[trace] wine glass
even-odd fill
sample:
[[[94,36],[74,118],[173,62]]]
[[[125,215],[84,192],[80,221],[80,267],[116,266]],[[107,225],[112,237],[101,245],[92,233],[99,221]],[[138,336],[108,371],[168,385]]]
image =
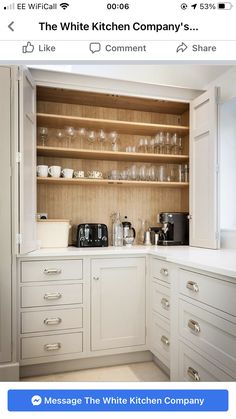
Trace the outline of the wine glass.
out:
[[[118,137],[118,133],[115,131],[113,131],[109,133],[109,138],[111,142],[112,146],[112,151],[118,151],[118,143],[117,145]]]
[[[102,150],[104,142],[106,141],[107,137],[107,135],[103,129],[99,130],[97,137],[98,141],[100,144],[101,150]]]
[[[76,133],[74,127],[70,126],[66,126],[68,127],[65,127],[65,132],[68,143],[68,145],[70,144],[71,140],[73,140],[75,136]]]
[[[87,135],[87,130],[84,128],[79,128],[78,130],[78,134],[80,142],[80,148],[82,148],[83,143],[83,139],[84,141]]]
[[[88,130],[87,139],[89,143],[92,147],[93,149],[93,145],[97,138],[97,135],[95,131],[93,130],[89,131]]]
[[[42,140],[42,145],[45,146],[45,141],[47,140],[48,136],[48,128],[44,127],[40,127],[39,130],[39,135],[41,142]]]
[[[60,129],[59,128],[56,132],[56,138],[61,141],[63,141],[65,137],[65,133],[64,130]]]

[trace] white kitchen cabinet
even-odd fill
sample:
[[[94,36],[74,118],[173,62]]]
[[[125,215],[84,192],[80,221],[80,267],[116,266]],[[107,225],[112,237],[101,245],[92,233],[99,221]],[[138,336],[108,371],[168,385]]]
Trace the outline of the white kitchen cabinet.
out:
[[[212,88],[193,101],[190,106],[190,169],[190,245],[199,247],[216,249],[219,248],[219,242],[220,238],[219,231],[219,195],[218,174],[219,170],[218,143],[218,111],[219,93],[217,88]]]
[[[10,68],[4,67],[0,67],[0,140],[1,144],[0,161],[0,234],[1,239],[0,244],[0,253],[1,257],[0,268],[0,364],[11,361],[12,352],[11,347],[11,297],[12,283],[11,260],[11,157],[10,153],[11,147],[11,124],[10,120],[11,112],[11,75]],[[1,380],[1,368],[0,370],[0,382]]]
[[[19,326],[20,340],[19,344],[20,362],[20,366],[39,364],[50,362],[74,359],[82,357],[87,345],[86,340],[89,332],[87,317],[89,296],[83,275],[83,259],[66,260],[62,259],[49,260],[24,261],[19,262],[20,281],[19,302],[20,311]]]
[[[96,351],[115,348],[132,347],[139,345],[145,345],[146,339],[146,292],[145,269],[145,258],[129,258],[106,259],[92,259],[91,278],[91,347],[92,351]]]
[[[232,380],[236,378],[236,322],[235,301],[236,283],[234,279],[210,274],[206,272],[196,272],[188,269],[178,268],[178,274],[172,290],[173,302],[173,310],[171,314],[171,330],[173,331],[172,342],[175,348],[171,355],[173,368],[171,372],[171,378],[175,381],[183,381],[188,380],[197,381]]]

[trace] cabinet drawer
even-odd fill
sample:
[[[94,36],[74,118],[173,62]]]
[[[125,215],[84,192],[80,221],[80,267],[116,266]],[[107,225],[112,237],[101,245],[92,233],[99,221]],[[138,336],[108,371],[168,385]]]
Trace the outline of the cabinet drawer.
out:
[[[21,267],[21,281],[24,282],[51,281],[56,280],[71,280],[82,279],[82,260],[53,260],[51,261],[40,261],[22,262]]]
[[[180,300],[179,305],[179,332],[182,337],[189,340],[198,347],[220,362],[232,371],[236,375],[236,318],[234,322],[226,320],[196,306]]]
[[[52,306],[58,305],[69,304],[79,304],[83,302],[83,284],[61,284],[54,284],[47,286],[25,286],[21,288],[21,303],[22,307]]]
[[[167,283],[170,283],[170,278],[174,268],[169,262],[165,262],[165,261],[153,258],[152,257],[151,266],[151,276]]]
[[[155,356],[157,356],[160,360],[162,362],[170,369],[170,328],[169,321],[162,317],[152,313],[151,322],[151,350]]]
[[[152,282],[151,293],[151,303],[152,301],[151,309],[165,317],[169,319],[170,317],[170,289],[155,282]]]
[[[83,308],[76,308],[74,309],[68,309],[52,310],[22,313],[21,316],[21,333],[27,333],[49,331],[53,331],[66,329],[81,328],[83,325]]]
[[[236,284],[214,278],[204,275],[180,269],[179,273],[180,277],[179,285],[180,289],[180,293],[201,302],[230,314],[236,316]]]
[[[234,381],[233,377],[229,375],[196,352],[184,344],[180,342],[179,351],[179,381],[203,381]]]
[[[65,334],[47,336],[24,338],[21,339],[21,357],[23,360],[32,358],[53,356],[51,357],[67,354],[78,353],[82,352],[83,345],[82,332],[77,333]]]

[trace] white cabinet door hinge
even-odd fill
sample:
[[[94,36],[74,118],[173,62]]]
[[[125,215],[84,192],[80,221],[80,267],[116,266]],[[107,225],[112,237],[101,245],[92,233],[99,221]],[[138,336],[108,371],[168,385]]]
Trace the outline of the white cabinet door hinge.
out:
[[[22,234],[16,234],[16,243],[17,245],[21,245],[22,243]]]
[[[215,234],[216,240],[219,240],[220,236],[219,232],[216,232]]]
[[[219,174],[220,170],[220,169],[219,165],[216,165],[216,173]]]
[[[22,153],[21,152],[17,152],[16,155],[16,163],[21,163],[22,159]]]

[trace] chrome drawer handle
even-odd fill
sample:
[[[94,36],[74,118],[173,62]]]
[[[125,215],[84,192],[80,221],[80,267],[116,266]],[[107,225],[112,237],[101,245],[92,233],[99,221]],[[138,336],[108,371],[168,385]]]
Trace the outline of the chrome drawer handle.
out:
[[[197,293],[198,291],[199,293],[199,287],[197,283],[192,281],[188,281],[186,285],[186,288],[192,291]]]
[[[54,318],[47,318],[44,320],[44,324],[47,325],[57,325],[61,323],[62,321],[62,319],[58,317]]]
[[[61,349],[61,343],[56,343],[52,344],[48,344],[44,345],[44,349],[47,351],[55,351]]]
[[[43,269],[45,270],[43,271],[45,275],[54,275],[61,274],[62,270],[61,269],[57,269],[45,268],[47,269]]]
[[[196,370],[191,367],[189,367],[187,371],[188,376],[194,381],[201,381],[199,374]]]
[[[200,326],[198,322],[191,319],[188,322],[188,327],[194,332],[198,334],[198,332],[199,334],[201,329]]]
[[[170,305],[169,300],[165,298],[162,298],[161,300],[161,304],[164,309],[167,310],[169,309]]]
[[[164,268],[161,268],[160,273],[165,276],[168,276],[169,274],[168,269]]]
[[[47,293],[44,295],[44,299],[47,300],[57,300],[61,298],[62,298],[62,294],[58,292],[59,293]]]
[[[169,346],[170,344],[169,340],[166,336],[162,335],[164,336],[161,336],[161,341],[164,345]]]

